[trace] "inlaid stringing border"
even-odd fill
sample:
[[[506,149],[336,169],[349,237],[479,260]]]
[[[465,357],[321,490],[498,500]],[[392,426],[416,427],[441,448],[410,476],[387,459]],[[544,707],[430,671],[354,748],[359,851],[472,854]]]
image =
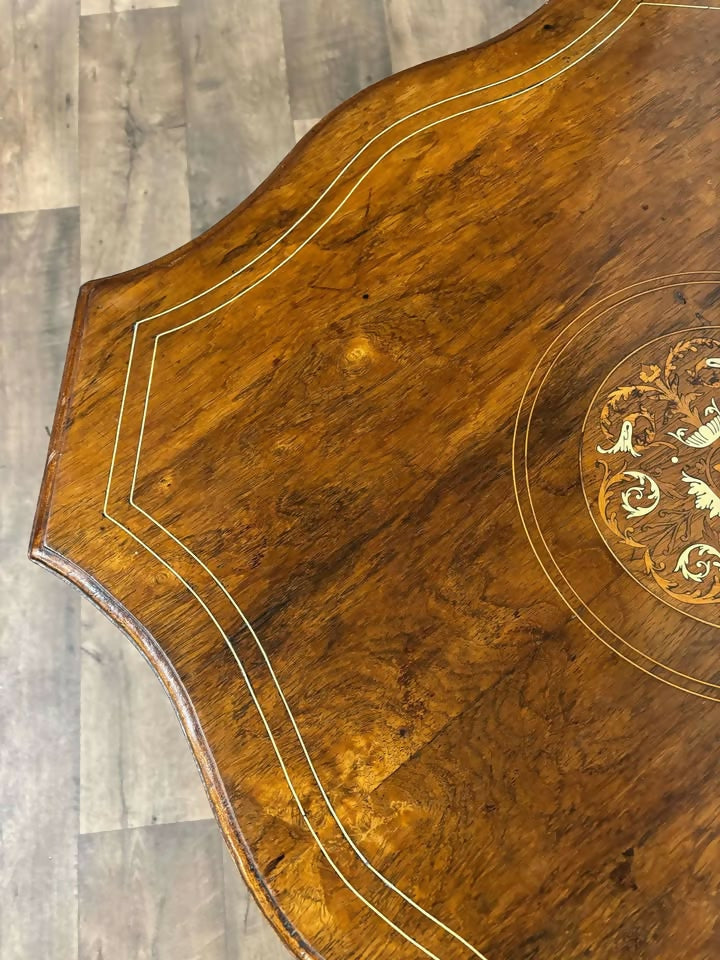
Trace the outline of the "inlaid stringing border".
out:
[[[719,6],[655,2],[651,0],[639,0],[623,20],[586,52],[548,77],[514,92],[476,106],[455,112],[425,125],[403,137],[384,151],[358,179],[341,201],[312,233],[278,264],[254,282],[216,307],[190,320],[155,335],[131,486],[128,503],[170,538],[211,577],[238,613],[257,645],[272,678],[319,791],[333,819],[356,856],[384,884],[424,916],[457,940],[480,960],[486,960],[483,954],[460,935],[416,902],[376,869],[358,848],[339,819],[318,775],[266,651],[252,626],[225,586],[203,561],[135,501],[134,495],[159,338],[193,325],[231,304],[266,280],[292,259],[334,218],[361,184],[389,154],[411,139],[443,123],[525,95],[560,77],[597,51],[625,26],[642,6],[669,7],[703,10],[720,10]],[[401,124],[432,109],[493,88],[527,75],[558,58],[599,27],[625,0],[615,0],[612,6],[596,21],[567,45],[534,65],[513,75],[432,103],[393,122],[365,143],[343,167],[312,205],[277,239],[248,263],[224,279],[182,302],[134,323],[127,369],[104,501],[103,512],[106,517],[158,560],[198,602],[220,634],[235,660],[267,733],[292,796],[314,841],[337,876],[356,897],[391,928],[432,960],[441,959],[403,930],[364,897],[340,870],[319,838],[306,813],[248,675],[229,638],[207,604],[174,567],[109,512],[109,501],[139,326],[197,301],[243,273],[274,249],[303,222],[353,165],[378,139]],[[513,457],[513,483],[518,497]],[[528,534],[532,549],[541,561]]]
[[[577,324],[587,316],[591,318],[578,327],[564,346],[565,348],[590,325],[608,312],[649,294],[674,287],[681,278],[696,284],[717,286],[720,281],[720,271],[709,270],[663,276],[633,284],[592,304],[556,336],[541,357],[528,380],[519,405],[513,434],[512,459],[513,486],[518,510],[525,533],[535,556],[547,578],[563,601],[577,618],[595,637],[622,659],[650,677],[678,690],[706,700],[720,701],[720,696],[698,692],[658,675],[635,661],[604,639],[588,620],[592,617],[623,646],[628,648],[648,662],[669,672],[680,678],[689,680],[706,687],[718,686],[676,670],[650,656],[611,629],[582,599],[569,582],[548,546],[539,524],[532,499],[530,479],[527,463],[530,428],[538,396],[554,364],[549,365],[535,391],[526,424],[522,458],[518,456],[518,437],[523,410],[533,380],[560,340],[571,326]],[[531,535],[527,517],[523,509],[518,474],[518,462],[521,458],[523,462],[524,491],[527,497],[534,527],[552,564],[584,612],[582,616],[560,590],[540,555]],[[616,301],[616,297],[642,286],[640,291]],[[611,301],[599,314],[595,314],[596,308]],[[698,279],[713,274],[714,280]],[[660,285],[650,287],[654,282]],[[672,279],[671,283],[662,283]]]
[[[556,52],[528,68],[507,77],[426,105],[404,116],[385,127],[364,144],[345,164],[319,196],[297,220],[292,224],[266,248],[242,267],[231,273],[227,277],[197,294],[183,301],[139,321],[140,324],[159,318],[184,307],[198,300],[222,286],[249,269],[274,249],[296,229],[317,207],[343,176],[370,147],[387,133],[403,123],[432,109],[487,90],[527,75],[562,55],[574,46],[595,29],[626,0],[615,0],[612,6],[596,21],[569,43]]]
[[[324,220],[293,250],[273,268],[242,290],[222,303],[192,319],[161,332],[154,339],[181,331],[209,317],[233,303],[253,290],[288,263],[330,223],[360,186],[388,156],[410,140],[444,123],[523,96],[564,75],[607,43],[634,15],[640,7],[645,5],[664,6],[658,3],[649,4],[643,0],[634,7],[629,14],[595,45],[576,60],[569,63],[550,76],[516,91],[479,105],[455,112],[426,124],[406,135],[386,149],[356,181],[343,198]],[[439,101],[422,110],[428,110],[460,97],[467,96],[521,77],[559,56],[585,36],[614,10],[628,0],[616,0],[613,7],[591,27],[564,48],[534,67],[501,81]],[[239,270],[228,279],[238,275],[274,248],[295,227],[291,228],[249,264]],[[342,175],[342,171],[315,203],[295,223],[299,224],[311,212]],[[375,139],[405,120],[423,111],[416,111],[382,131]],[[138,326],[164,315],[166,311],[136,322]],[[373,140],[369,141],[348,163],[349,168]]]

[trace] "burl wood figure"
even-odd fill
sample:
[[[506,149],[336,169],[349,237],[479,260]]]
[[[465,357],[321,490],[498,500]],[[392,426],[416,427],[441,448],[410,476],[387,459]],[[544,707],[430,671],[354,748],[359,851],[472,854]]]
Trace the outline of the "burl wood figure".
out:
[[[198,240],[150,265],[82,287],[32,542],[32,557],[77,585],[118,623],[147,656],[174,701],[234,858],[267,916],[295,955],[330,960],[581,960],[703,960],[720,958],[720,631],[720,7],[703,4],[555,0],[499,41],[390,77],[346,103],[313,131],[250,199]]]

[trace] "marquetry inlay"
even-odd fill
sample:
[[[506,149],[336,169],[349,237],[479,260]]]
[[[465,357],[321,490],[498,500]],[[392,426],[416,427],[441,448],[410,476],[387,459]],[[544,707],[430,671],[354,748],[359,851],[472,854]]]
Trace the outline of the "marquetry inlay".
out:
[[[686,604],[710,606],[720,600],[720,407],[720,331],[701,328],[666,335],[630,354],[606,377],[591,404],[583,437],[583,480],[590,510],[607,545],[627,571],[648,589]],[[717,620],[720,611],[705,609],[703,616]]]

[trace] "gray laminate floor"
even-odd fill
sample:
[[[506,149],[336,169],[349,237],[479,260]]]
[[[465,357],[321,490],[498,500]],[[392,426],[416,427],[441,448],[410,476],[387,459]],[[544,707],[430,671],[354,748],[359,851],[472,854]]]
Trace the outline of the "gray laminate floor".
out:
[[[527,15],[541,0],[180,0],[0,0],[0,738],[0,960],[200,960],[266,960],[286,955],[251,902],[228,857],[179,726],[159,684],[132,645],[67,586],[26,562],[25,553],[77,288],[83,280],[133,267],[185,242],[235,206],[323,114],[360,88],[399,68],[484,40]]]

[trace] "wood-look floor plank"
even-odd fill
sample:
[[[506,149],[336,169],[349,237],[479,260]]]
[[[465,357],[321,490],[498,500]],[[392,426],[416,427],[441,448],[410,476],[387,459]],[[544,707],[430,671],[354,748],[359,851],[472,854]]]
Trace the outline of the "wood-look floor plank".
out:
[[[501,33],[526,17],[541,5],[543,0],[448,0],[385,0],[392,64],[392,69],[396,71],[482,42]]]
[[[80,0],[82,16],[114,13],[118,13],[146,9],[177,6],[179,0]]]
[[[83,18],[81,26],[81,138],[82,192],[81,238],[83,278],[113,273],[162,254],[190,239],[190,225],[186,170],[184,112],[178,9],[165,9]],[[138,651],[100,614],[88,605],[83,611],[81,630],[82,643],[81,828],[83,833],[162,822],[193,820],[209,817],[209,806],[192,757],[166,695]]]
[[[0,500],[0,593],[3,611],[0,620],[0,957],[4,960],[25,960],[37,957],[73,957],[76,953],[79,676],[78,649],[78,595],[46,571],[28,564],[26,553],[38,486],[44,463],[76,292],[79,267],[79,232],[76,208],[0,216],[0,476],[3,485]]]
[[[0,0],[0,173],[0,213],[74,206],[78,201],[77,156],[77,128],[78,0],[59,3],[54,0],[36,0],[32,3],[21,3],[16,0]]]
[[[80,886],[79,934],[79,960],[226,960],[226,948],[222,864],[222,841],[214,820],[99,833],[82,837],[79,844]]]
[[[293,146],[294,138],[289,102],[281,22],[277,0],[246,0],[238,5],[217,0],[182,0],[184,72],[188,126],[188,163],[193,234],[198,234],[229,212],[263,180]]]
[[[255,902],[240,874],[228,850],[223,843],[224,896],[225,900],[225,926],[227,950],[227,960],[288,960],[288,952]]]
[[[391,63],[384,10],[382,0],[364,0],[363,4],[352,0],[281,0],[281,8],[292,114],[294,120],[322,117],[339,103],[359,90],[390,73]]]
[[[319,121],[320,118],[304,118],[293,121],[294,133],[296,142],[300,141]]]
[[[185,138],[185,114],[182,79],[179,13],[176,8],[82,17],[80,36],[80,134],[82,269],[83,279],[110,274],[152,259],[185,242],[190,235]]]
[[[83,603],[81,623],[82,646],[81,655],[81,783],[80,832],[87,833],[151,824],[208,819],[211,815],[208,801],[188,746],[171,703],[153,672],[130,641],[89,604]]]

